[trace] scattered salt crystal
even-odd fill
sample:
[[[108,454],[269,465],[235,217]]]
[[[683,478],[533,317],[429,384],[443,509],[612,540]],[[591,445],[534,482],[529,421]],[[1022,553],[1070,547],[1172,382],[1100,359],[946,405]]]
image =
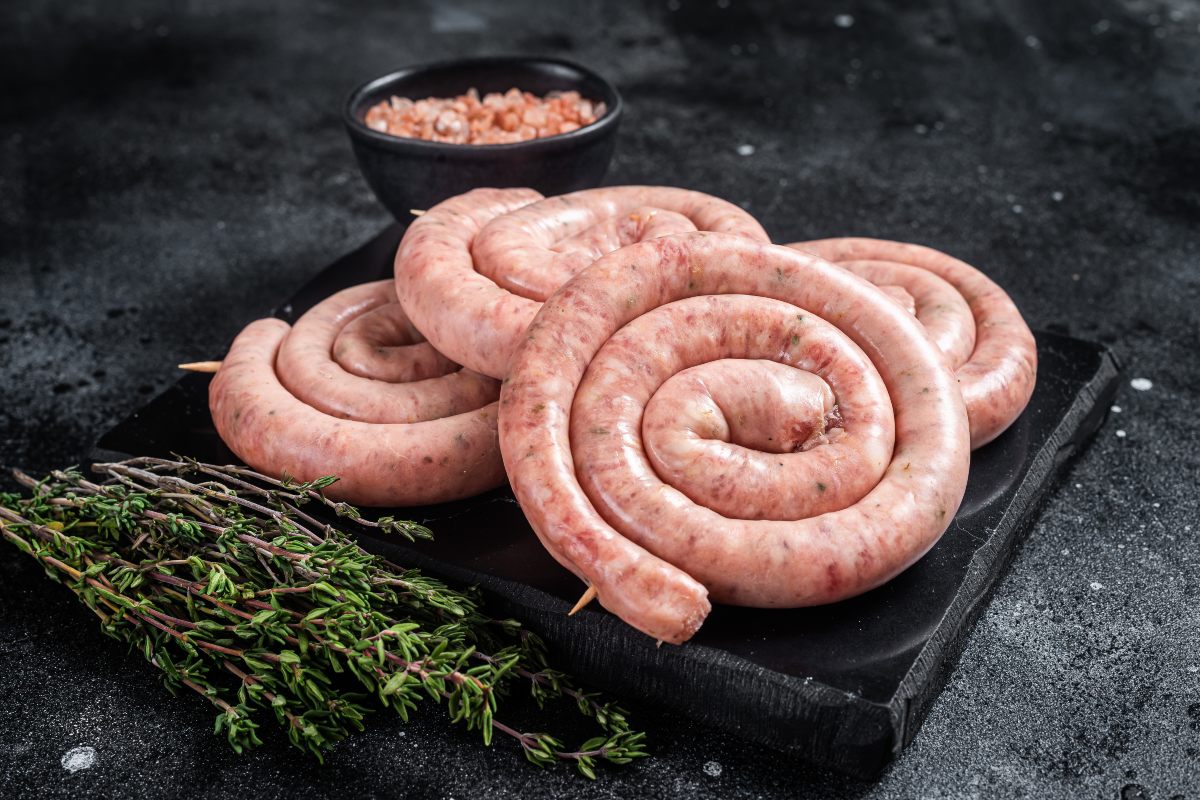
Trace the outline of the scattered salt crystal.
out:
[[[1029,35],[1025,37],[1024,42],[1026,46],[1033,49],[1037,49],[1041,47],[1041,43],[1037,36]]]
[[[61,758],[61,766],[68,771],[72,773],[83,770],[89,769],[94,765],[96,758],[96,752],[93,747],[83,746],[69,749]]]
[[[1100,583],[1094,581],[1090,583],[1090,588],[1095,591],[1099,591],[1105,587]]]
[[[1013,204],[1012,209],[1013,213],[1018,214],[1023,213],[1023,206],[1019,204]]]
[[[1152,507],[1157,508],[1161,507],[1159,502],[1154,502],[1156,503],[1152,503]]]
[[[1130,381],[1130,386],[1134,389],[1140,391],[1147,391],[1151,389],[1153,385],[1149,379],[1143,378],[1135,378]]]
[[[1065,548],[1061,550],[1061,554],[1064,555],[1068,555],[1069,553],[1069,549]]]
[[[834,17],[834,24],[838,27],[845,29],[852,27],[855,22],[855,18],[849,14],[839,14]]]
[[[1052,200],[1056,202],[1061,202],[1064,198],[1064,193],[1060,191],[1052,191],[1051,196]]]
[[[737,146],[736,151],[739,156],[752,156],[755,152],[755,147],[751,144],[742,144]]]
[[[1083,488],[1081,483],[1076,483],[1075,486],[1075,488],[1079,489]]]
[[[918,124],[914,126],[914,131],[919,135],[925,135],[928,131],[928,127],[923,124]]]
[[[1113,405],[1110,410],[1114,413],[1121,413],[1122,409],[1119,405]]]
[[[1123,429],[1119,429],[1115,431],[1115,435],[1119,438],[1125,438],[1127,433]]]
[[[703,770],[705,774],[711,777],[719,777],[722,773],[722,765],[715,761],[708,761],[703,766]]]

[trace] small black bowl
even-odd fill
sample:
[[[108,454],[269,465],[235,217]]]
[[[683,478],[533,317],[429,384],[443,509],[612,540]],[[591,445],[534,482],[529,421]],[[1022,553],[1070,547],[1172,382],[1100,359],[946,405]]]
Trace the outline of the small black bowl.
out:
[[[612,84],[580,65],[559,59],[520,57],[485,57],[406,67],[362,85],[351,93],[344,108],[344,119],[359,166],[376,196],[398,219],[408,220],[410,209],[426,209],[447,198],[478,187],[532,187],[547,196],[597,186],[605,174],[613,152],[622,111],[622,99]],[[511,144],[481,145],[450,144],[389,135],[369,128],[364,121],[368,108],[395,95],[412,98],[458,96],[473,87],[483,94],[516,88],[541,96],[553,91],[577,90],[585,99],[604,102],[608,110],[597,122],[568,133]]]

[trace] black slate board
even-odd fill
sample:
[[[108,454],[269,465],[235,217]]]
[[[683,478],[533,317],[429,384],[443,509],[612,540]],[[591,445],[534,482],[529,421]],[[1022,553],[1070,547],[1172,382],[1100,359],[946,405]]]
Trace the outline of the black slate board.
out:
[[[1038,332],[1039,381],[1029,407],[1013,427],[993,443],[974,454],[966,496],[950,529],[924,559],[888,584],[862,596],[830,606],[781,611],[717,607],[695,638],[684,647],[659,646],[603,610],[589,609],[570,619],[564,614],[584,587],[544,552],[507,488],[456,503],[399,512],[431,526],[436,541],[403,546],[364,533],[364,545],[449,578],[479,584],[508,612],[545,636],[559,650],[559,660],[596,686],[659,705],[821,765],[868,778],[882,769],[912,738],[961,651],[965,638],[1036,512],[1039,502],[1060,468],[1101,424],[1116,388],[1117,367],[1110,352],[1099,345],[1056,334]],[[191,373],[100,438],[93,460],[178,453],[220,463],[237,460],[218,439],[207,410],[208,376]],[[288,321],[339,288],[388,276],[402,227],[394,224],[367,244],[326,268],[276,311]]]

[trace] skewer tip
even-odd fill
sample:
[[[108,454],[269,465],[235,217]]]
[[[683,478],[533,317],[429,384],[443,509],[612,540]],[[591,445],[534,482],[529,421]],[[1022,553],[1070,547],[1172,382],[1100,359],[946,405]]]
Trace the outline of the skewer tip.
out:
[[[221,365],[222,361],[202,361],[198,362],[191,362],[178,364],[178,368],[187,371],[203,373],[216,373],[219,369]]]
[[[597,595],[597,589],[593,586],[589,586],[574,606],[568,613],[568,616],[572,616],[582,609],[595,599]]]

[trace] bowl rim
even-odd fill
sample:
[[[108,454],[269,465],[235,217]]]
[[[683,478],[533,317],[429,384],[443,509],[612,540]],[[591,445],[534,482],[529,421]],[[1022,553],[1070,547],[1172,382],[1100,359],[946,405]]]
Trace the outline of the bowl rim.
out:
[[[582,144],[610,133],[623,114],[623,98],[612,83],[591,69],[570,60],[554,57],[510,55],[494,55],[451,59],[407,65],[361,83],[349,93],[343,107],[343,120],[351,135],[388,149],[441,151],[460,155],[473,154],[500,154],[517,150],[557,149]],[[608,107],[605,114],[593,123],[569,132],[517,142],[490,144],[466,144],[432,141],[411,137],[401,137],[374,130],[357,118],[356,111],[365,96],[383,86],[420,73],[465,66],[487,66],[513,63],[544,64],[566,67],[599,84],[610,96],[603,99]]]

